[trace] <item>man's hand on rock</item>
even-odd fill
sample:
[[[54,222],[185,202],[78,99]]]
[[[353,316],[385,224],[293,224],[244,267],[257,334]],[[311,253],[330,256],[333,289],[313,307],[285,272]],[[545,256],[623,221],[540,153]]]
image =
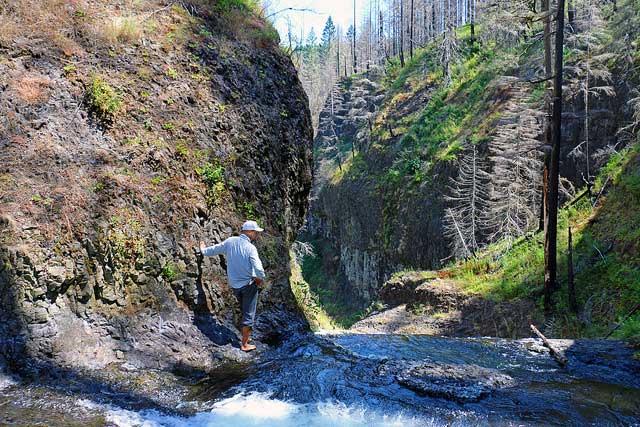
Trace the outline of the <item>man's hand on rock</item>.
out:
[[[199,245],[199,249],[201,253],[203,253],[206,247],[205,243],[202,241],[200,241]]]
[[[258,287],[262,287],[264,283],[264,280],[260,278],[256,277],[254,277],[253,280],[256,284]]]

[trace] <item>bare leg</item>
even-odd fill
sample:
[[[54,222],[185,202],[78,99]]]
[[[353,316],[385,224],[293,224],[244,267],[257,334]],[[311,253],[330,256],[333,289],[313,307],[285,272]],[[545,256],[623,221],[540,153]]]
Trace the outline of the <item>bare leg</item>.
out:
[[[246,352],[251,351],[256,349],[256,346],[254,345],[249,344],[250,337],[251,331],[251,327],[246,326],[242,326],[242,336],[241,349]]]

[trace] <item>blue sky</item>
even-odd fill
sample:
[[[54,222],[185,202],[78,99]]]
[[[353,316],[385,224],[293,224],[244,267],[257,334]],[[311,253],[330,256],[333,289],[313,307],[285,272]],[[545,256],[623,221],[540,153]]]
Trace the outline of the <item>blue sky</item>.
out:
[[[294,33],[298,38],[303,28],[304,30],[305,38],[312,26],[319,40],[323,28],[328,17],[331,16],[336,24],[341,26],[344,32],[353,19],[353,0],[268,0],[264,3],[269,5],[268,10],[272,13],[290,7],[301,9],[310,9],[314,12],[302,12],[288,11],[278,14],[272,18],[275,26],[280,33],[282,41],[286,39],[286,20],[287,16],[290,18],[294,28]],[[356,0],[356,10],[359,15],[361,12],[361,8],[365,5],[365,0]]]

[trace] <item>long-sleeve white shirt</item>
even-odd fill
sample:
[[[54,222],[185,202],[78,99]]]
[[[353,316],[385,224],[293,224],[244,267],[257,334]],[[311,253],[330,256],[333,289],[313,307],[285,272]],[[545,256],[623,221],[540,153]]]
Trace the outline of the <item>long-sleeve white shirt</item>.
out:
[[[249,284],[254,277],[265,279],[265,273],[256,248],[251,242],[248,236],[242,234],[239,236],[234,236],[227,239],[224,242],[205,248],[202,252],[204,256],[224,255],[226,259],[228,280],[231,287],[237,289]]]

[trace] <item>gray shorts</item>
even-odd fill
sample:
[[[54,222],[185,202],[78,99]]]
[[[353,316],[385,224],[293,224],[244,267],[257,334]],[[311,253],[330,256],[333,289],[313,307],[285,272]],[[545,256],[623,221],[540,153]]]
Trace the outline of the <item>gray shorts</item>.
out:
[[[253,327],[256,313],[259,291],[257,285],[252,281],[251,283],[240,288],[232,288],[233,292],[239,303],[242,313],[242,317],[241,326]]]

